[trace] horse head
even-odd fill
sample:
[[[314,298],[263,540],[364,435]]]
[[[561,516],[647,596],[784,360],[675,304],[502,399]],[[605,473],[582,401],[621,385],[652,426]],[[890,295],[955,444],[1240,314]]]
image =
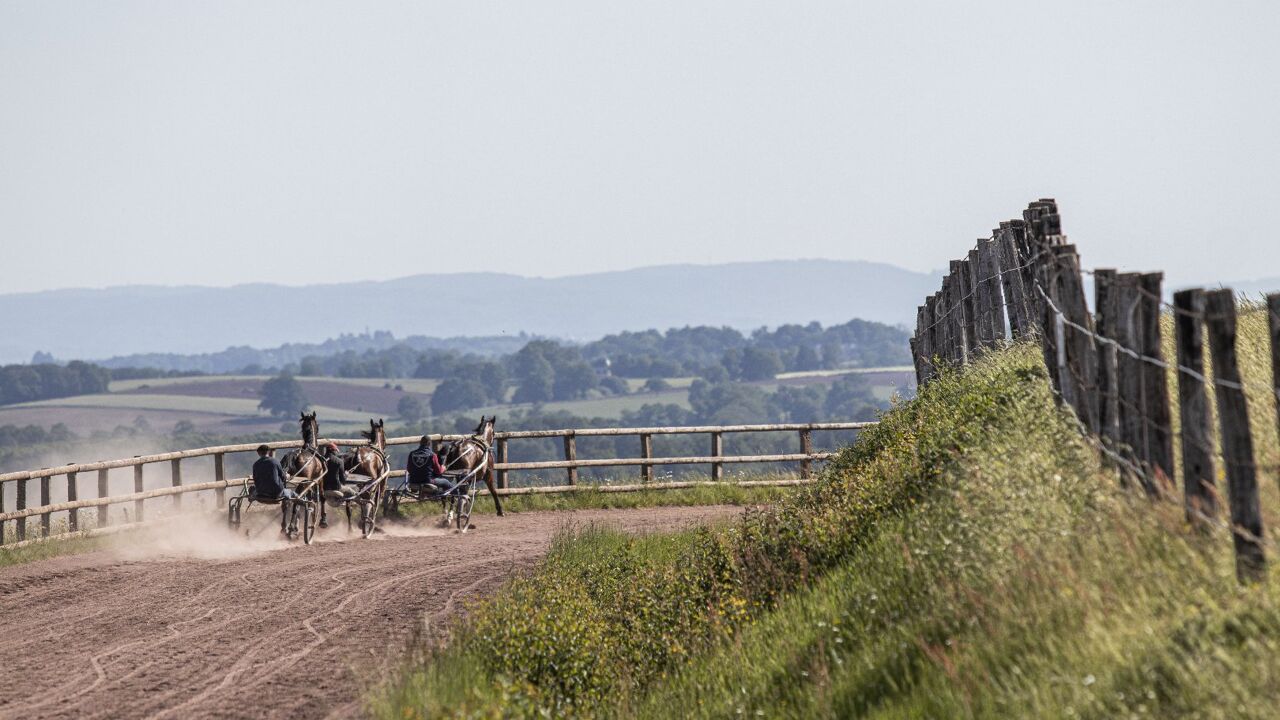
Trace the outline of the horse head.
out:
[[[375,420],[370,419],[370,430],[366,431],[361,431],[361,435],[373,445],[381,449],[385,448],[386,444],[386,439],[384,427],[384,419]]]
[[[303,411],[300,415],[300,425],[303,442],[305,447],[314,447],[318,436],[318,429],[317,412],[307,413]]]

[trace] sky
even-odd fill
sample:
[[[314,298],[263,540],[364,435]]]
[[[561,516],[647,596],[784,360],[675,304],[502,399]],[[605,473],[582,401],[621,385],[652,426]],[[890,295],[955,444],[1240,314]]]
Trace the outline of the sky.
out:
[[[1280,187],[1280,2],[695,2],[690,0],[513,2],[77,2],[0,0],[0,293],[131,284],[315,283],[382,279],[427,272],[495,271],[537,276],[558,276],[659,264],[812,258],[872,260],[922,271],[940,269],[1035,197],[1054,196],[1086,266],[1165,271],[1172,281],[1217,282],[1280,275],[1280,247],[1270,226]]]

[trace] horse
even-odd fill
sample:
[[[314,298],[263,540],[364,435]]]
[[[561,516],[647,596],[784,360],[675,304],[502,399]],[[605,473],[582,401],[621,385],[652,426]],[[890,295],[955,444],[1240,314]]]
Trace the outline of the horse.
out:
[[[294,480],[302,482],[317,480],[322,477],[325,471],[325,463],[317,448],[318,427],[317,414],[302,412],[300,416],[300,424],[301,436],[304,444],[302,448],[288,452],[283,456],[281,464],[286,474]],[[324,509],[324,504],[320,502],[320,523],[323,527],[327,524]],[[321,497],[317,482],[317,487],[313,488],[315,499]]]
[[[369,441],[371,445],[358,447],[344,456],[344,469],[349,473],[363,475],[375,480],[384,473],[388,466],[386,454],[386,439],[383,419],[379,419],[376,423],[370,419],[370,431],[361,431],[360,435]]]
[[[494,440],[494,429],[496,422],[496,416],[486,419],[483,415],[480,422],[469,437],[454,441],[448,444],[440,454],[440,459],[447,472],[458,471],[470,472],[484,466],[482,473],[490,494],[494,501],[497,516],[503,516],[500,499],[496,491],[494,481],[494,459],[491,450]]]

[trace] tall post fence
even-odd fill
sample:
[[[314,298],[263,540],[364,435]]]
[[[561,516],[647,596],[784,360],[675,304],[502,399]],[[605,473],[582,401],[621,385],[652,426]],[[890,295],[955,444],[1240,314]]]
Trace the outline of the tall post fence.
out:
[[[801,484],[812,481],[813,464],[832,458],[836,452],[813,450],[814,432],[855,432],[873,426],[875,422],[828,422],[714,426],[560,429],[495,432],[495,488],[498,495],[510,495],[570,492],[580,489],[579,469],[640,467],[642,483],[591,486],[607,491],[628,491],[646,488],[677,489],[724,482],[724,465],[742,464],[786,463],[799,465],[799,478],[735,483],[748,486]],[[301,448],[301,440],[216,446],[0,474],[0,545],[9,540],[21,541],[53,535],[52,513],[66,513],[65,532],[113,527],[114,519],[130,525],[144,521],[145,501],[169,497],[170,510],[182,510],[182,497],[189,493],[214,493],[216,506],[223,507],[228,487],[246,483],[246,477],[226,477],[227,455],[255,452],[262,443],[274,450]],[[725,434],[794,432],[798,452],[730,455],[724,452],[723,438]],[[579,458],[577,444],[580,438],[604,438],[637,436],[637,457]],[[705,434],[709,439],[709,455],[654,455],[653,437]],[[510,458],[512,440],[563,440],[563,460],[517,460]],[[655,481],[654,467],[709,465],[712,482]],[[512,473],[540,473],[546,471],[564,472],[565,484],[511,484]],[[184,464],[211,458],[214,480],[184,483]],[[166,485],[145,490],[144,468],[169,465]],[[130,492],[112,492],[110,471],[132,467]],[[49,487],[57,477],[65,477],[66,501],[52,502]],[[423,435],[389,438],[387,446],[417,446]],[[368,440],[334,438],[318,440],[319,444],[333,442],[341,446],[364,446]],[[96,497],[83,497],[81,478],[96,477]],[[468,438],[458,434],[431,434],[427,439],[435,443]],[[6,511],[3,502],[7,485],[14,485],[15,508]],[[28,505],[29,491],[34,482],[39,492],[39,504]],[[109,510],[112,506],[124,507],[124,517],[113,518]],[[96,518],[89,529],[85,512],[96,509]],[[33,530],[27,522],[37,517],[40,525]],[[394,470],[390,477],[402,477],[405,470]]]
[[[1265,575],[1268,551],[1260,504],[1253,434],[1249,422],[1249,389],[1258,397],[1280,397],[1280,293],[1266,295],[1272,382],[1251,387],[1242,379],[1237,352],[1237,298],[1230,289],[1187,289],[1175,293],[1171,304],[1162,299],[1162,272],[1122,273],[1112,269],[1085,269],[1075,246],[1064,235],[1056,200],[1046,198],[1030,203],[1021,218],[1003,222],[961,260],[953,261],[939,291],[919,305],[912,345],[918,385],[924,389],[945,366],[962,366],[1008,338],[1039,343],[1056,400],[1073,412],[1084,434],[1107,460],[1121,470],[1121,479],[1157,500],[1178,498],[1175,479],[1181,475],[1181,503],[1191,524],[1227,530],[1233,538],[1238,578],[1249,582]],[[1175,359],[1166,358],[1162,335],[1162,316],[1173,315]],[[1227,518],[1223,520],[1215,467],[1218,456],[1224,464]],[[1094,303],[1090,311],[1083,276],[1093,277]],[[1217,410],[1217,427],[1212,427],[1209,387]],[[1264,432],[1280,431],[1280,405],[1275,424]],[[1181,453],[1180,467],[1175,467],[1175,441]],[[1171,396],[1169,375],[1177,378],[1177,388]],[[1211,374],[1205,374],[1207,342]],[[1180,424],[1173,424],[1174,401]]]

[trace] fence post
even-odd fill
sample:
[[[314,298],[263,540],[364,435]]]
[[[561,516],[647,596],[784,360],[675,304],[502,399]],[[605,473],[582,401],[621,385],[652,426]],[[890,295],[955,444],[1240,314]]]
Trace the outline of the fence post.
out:
[[[576,462],[576,437],[571,431],[564,436],[564,453],[566,461],[571,462]],[[573,485],[577,484],[578,475],[576,467],[571,466],[567,468],[567,481],[569,485]]]
[[[952,341],[953,321],[950,304],[950,287],[953,275],[948,274],[943,277],[942,285],[936,296],[935,315],[937,347],[937,355],[942,362],[949,364],[954,364],[954,346]]]
[[[105,498],[109,496],[108,489],[108,470],[104,468],[98,471],[97,482],[97,486],[98,498]],[[109,506],[105,505],[100,505],[97,510],[97,527],[105,527],[109,525]]]
[[[40,478],[40,506],[47,506],[51,504],[50,483],[50,477],[46,475]],[[41,537],[47,537],[50,535],[51,513],[45,512],[40,514]]]
[[[1072,404],[1082,422],[1089,431],[1096,434],[1099,428],[1098,411],[1098,398],[1095,385],[1097,353],[1092,335],[1093,323],[1087,307],[1078,256],[1073,245],[1065,244],[1053,247],[1054,259],[1057,266],[1056,278],[1058,282],[1054,296],[1061,310],[1072,325],[1064,325],[1065,374],[1072,387]]]
[[[1167,369],[1151,362],[1143,362],[1144,403],[1148,422],[1147,438],[1148,444],[1147,459],[1157,480],[1170,487],[1175,476],[1174,471],[1171,416]],[[1139,277],[1142,299],[1142,354],[1164,365],[1164,354],[1161,339],[1161,297],[1162,273],[1146,273]]]
[[[909,349],[912,357],[915,375],[918,387],[924,384],[924,379],[918,342],[916,336],[909,337]]]
[[[504,464],[507,462],[508,447],[508,439],[504,437],[497,440],[497,462]],[[504,469],[497,471],[497,487],[505,490],[508,486],[508,471]]]
[[[926,299],[926,306],[928,310],[929,323],[926,333],[928,340],[928,355],[930,375],[931,379],[937,375],[936,361],[941,353],[940,346],[939,308],[941,291],[936,291],[933,295]]]
[[[1129,353],[1141,354],[1141,347],[1139,333],[1141,306],[1137,273],[1121,273],[1115,277],[1116,334],[1114,338],[1121,348],[1130,352],[1117,352],[1117,389],[1121,440],[1128,450],[1121,449],[1131,461],[1140,467],[1145,463],[1146,439],[1145,412],[1143,399],[1142,362]],[[1141,471],[1138,480],[1150,495],[1157,491],[1145,471]]]
[[[16,510],[20,511],[27,509],[27,486],[28,480],[17,480],[16,495]],[[26,517],[17,518],[17,540],[20,542],[26,539]]]
[[[220,483],[225,482],[224,453],[216,453],[214,456],[214,464],[215,480]],[[225,486],[218,486],[215,491],[215,502],[217,508],[224,508],[226,504],[225,495],[226,490]],[[141,518],[141,508],[139,508],[139,515]]]
[[[948,294],[949,341],[951,345],[952,361],[953,365],[962,365],[968,363],[968,353],[967,326],[964,307],[963,290],[964,281],[961,279],[967,274],[961,261],[950,261],[951,272],[946,290]]]
[[[722,433],[714,431],[711,435],[711,457],[719,457],[723,456],[723,440]],[[712,464],[712,472],[711,474],[712,480],[723,480],[723,463],[716,462]]]
[[[1174,294],[1177,365],[1189,369],[1178,374],[1178,387],[1181,433],[1181,444],[1185,511],[1188,522],[1203,528],[1206,520],[1217,516],[1217,505],[1210,415],[1204,381],[1203,334],[1200,320],[1204,311],[1204,298],[1201,289],[1182,290]]]
[[[979,241],[980,272],[982,283],[986,286],[987,310],[993,346],[1006,338],[1005,328],[1007,315],[1006,302],[1002,302],[1002,274],[998,241],[990,238]],[[993,232],[993,238],[998,236],[998,230]]]
[[[78,500],[77,479],[77,472],[69,472],[67,475],[67,502],[74,502]],[[73,508],[68,513],[68,527],[71,532],[75,532],[79,530],[78,521],[78,510]]]
[[[969,307],[972,313],[972,323],[974,330],[974,334],[970,341],[971,348],[975,350],[988,348],[991,342],[990,333],[990,324],[987,312],[988,299],[985,297],[986,287],[982,282],[981,265],[981,259],[979,251],[976,246],[969,251],[966,261],[968,271]],[[979,246],[982,240],[977,240]]]
[[[1005,300],[1005,311],[1008,316],[1012,338],[1021,339],[1027,336],[1028,332],[1025,289],[1023,285],[1019,259],[1013,236],[1012,223],[1002,221],[997,239],[996,250],[1001,271],[1000,278]]]
[[[968,364],[975,350],[979,347],[978,326],[976,311],[973,265],[968,258],[973,257],[976,261],[976,251],[971,250],[967,257],[959,261],[959,281],[958,285],[960,294],[958,303],[962,310],[961,314],[964,331],[966,358],[964,363]]]
[[[1270,333],[1272,370],[1273,370],[1273,393],[1276,399],[1277,427],[1280,431],[1280,293],[1274,293],[1266,296],[1269,321],[1268,325]]]
[[[4,483],[0,481],[0,513],[5,513],[4,490]],[[0,545],[6,544],[5,526],[4,522],[0,520]]]
[[[1117,351],[1115,345],[1109,342],[1098,342],[1097,347],[1097,386],[1099,398],[1099,434],[1110,449],[1117,450],[1121,438],[1118,400]],[[1115,341],[1118,309],[1115,290],[1116,271],[1112,269],[1100,269],[1094,271],[1096,316],[1094,326],[1099,336]]]
[[[1236,313],[1234,293],[1229,288],[1205,292],[1205,319],[1214,373],[1222,452],[1225,466],[1238,579],[1243,581],[1261,579],[1265,572],[1264,535],[1249,425],[1247,400],[1242,388],[1236,353]]]
[[[801,452],[807,456],[813,454],[812,439],[812,429],[799,430]],[[801,479],[809,479],[811,476],[811,461],[807,458],[801,461]]]
[[[641,458],[647,460],[652,457],[652,436],[649,434],[640,434],[641,448]],[[652,482],[653,478],[653,466],[649,464],[642,464],[642,482]]]
[[[179,458],[171,459],[171,483],[173,487],[182,487],[181,461]],[[182,494],[174,494],[174,510],[180,510],[182,503]]]
[[[134,466],[133,472],[134,486],[134,491],[141,493],[144,489],[144,466],[140,464]],[[137,523],[144,521],[144,501],[140,499],[135,502],[135,514]]]

